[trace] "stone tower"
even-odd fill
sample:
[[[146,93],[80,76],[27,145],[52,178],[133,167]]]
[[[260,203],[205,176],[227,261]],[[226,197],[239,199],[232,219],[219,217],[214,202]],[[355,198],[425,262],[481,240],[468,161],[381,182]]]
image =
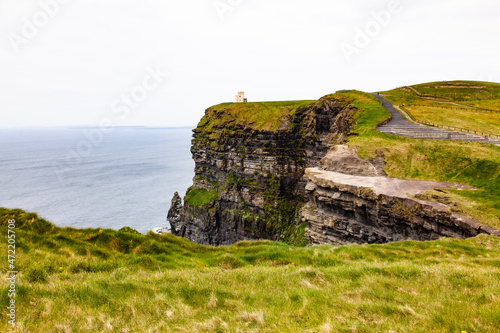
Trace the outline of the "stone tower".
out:
[[[239,103],[245,103],[247,102],[247,98],[245,98],[244,92],[239,92],[237,96],[236,94],[236,102]]]

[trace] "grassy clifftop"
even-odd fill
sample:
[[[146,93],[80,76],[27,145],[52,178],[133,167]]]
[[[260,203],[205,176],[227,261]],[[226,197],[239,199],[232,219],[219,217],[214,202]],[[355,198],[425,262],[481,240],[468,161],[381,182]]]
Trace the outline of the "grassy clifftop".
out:
[[[6,236],[7,219],[16,219],[18,286],[17,284],[18,331],[46,332],[48,327],[55,332],[154,332],[158,331],[173,332],[371,332],[375,331],[418,332],[475,332],[494,331],[500,324],[500,238],[483,236],[468,240],[444,239],[427,243],[404,242],[381,245],[321,246],[298,248],[266,241],[238,243],[232,246],[217,248],[197,245],[171,235],[138,234],[129,229],[119,230],[58,228],[34,214],[16,210],[0,209],[0,232]],[[6,268],[2,268],[2,294],[2,304],[7,304]],[[8,250],[4,235],[0,247],[4,257]],[[7,331],[5,320],[0,323],[0,330]],[[6,309],[2,307],[1,313],[5,319]]]
[[[210,107],[198,125],[199,128],[203,127],[206,130],[211,130],[218,127],[225,126],[238,126],[244,128],[250,128],[256,130],[263,130],[274,131],[295,112],[298,108],[308,106],[316,101],[286,101],[284,102],[261,102],[239,103],[225,103]]]

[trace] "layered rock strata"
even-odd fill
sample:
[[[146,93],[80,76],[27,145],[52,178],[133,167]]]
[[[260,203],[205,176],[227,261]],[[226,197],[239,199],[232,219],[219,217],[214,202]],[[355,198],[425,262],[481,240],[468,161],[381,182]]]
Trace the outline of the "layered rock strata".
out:
[[[481,224],[475,220],[452,212],[449,206],[441,203],[424,201],[412,198],[412,196],[429,190],[453,188],[460,189],[471,189],[470,187],[450,183],[403,180],[374,175],[370,176],[349,175],[317,168],[306,169],[306,176],[309,180],[306,189],[309,200],[301,213],[302,221],[308,223],[307,234],[312,244],[381,243],[404,240],[434,240],[444,236],[456,238],[468,238],[482,233],[500,236],[500,231]]]

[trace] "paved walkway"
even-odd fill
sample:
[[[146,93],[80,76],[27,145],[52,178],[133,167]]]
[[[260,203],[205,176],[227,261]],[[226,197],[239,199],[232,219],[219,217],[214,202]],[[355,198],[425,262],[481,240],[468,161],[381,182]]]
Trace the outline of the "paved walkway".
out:
[[[483,137],[471,134],[429,127],[411,122],[404,117],[401,112],[395,109],[393,105],[377,94],[376,93],[372,95],[380,100],[382,104],[391,114],[392,118],[388,123],[377,128],[380,132],[398,135],[410,138],[421,139],[448,140],[463,141],[478,142],[482,142],[494,144],[500,147],[500,141],[496,140],[489,140]]]

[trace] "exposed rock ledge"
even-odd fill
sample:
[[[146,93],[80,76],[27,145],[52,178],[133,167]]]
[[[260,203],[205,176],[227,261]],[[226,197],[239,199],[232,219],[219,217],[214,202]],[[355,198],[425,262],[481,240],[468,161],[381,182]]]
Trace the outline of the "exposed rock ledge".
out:
[[[444,236],[458,238],[467,238],[482,233],[500,236],[500,231],[481,224],[477,221],[453,212],[447,205],[414,199],[409,196],[429,190],[441,188],[473,189],[467,186],[450,183],[406,180],[376,176],[366,176],[352,175],[310,167],[305,173],[309,181],[305,189],[310,200],[301,211],[302,221],[308,223],[307,233],[312,244],[381,243],[404,240],[433,240]]]

